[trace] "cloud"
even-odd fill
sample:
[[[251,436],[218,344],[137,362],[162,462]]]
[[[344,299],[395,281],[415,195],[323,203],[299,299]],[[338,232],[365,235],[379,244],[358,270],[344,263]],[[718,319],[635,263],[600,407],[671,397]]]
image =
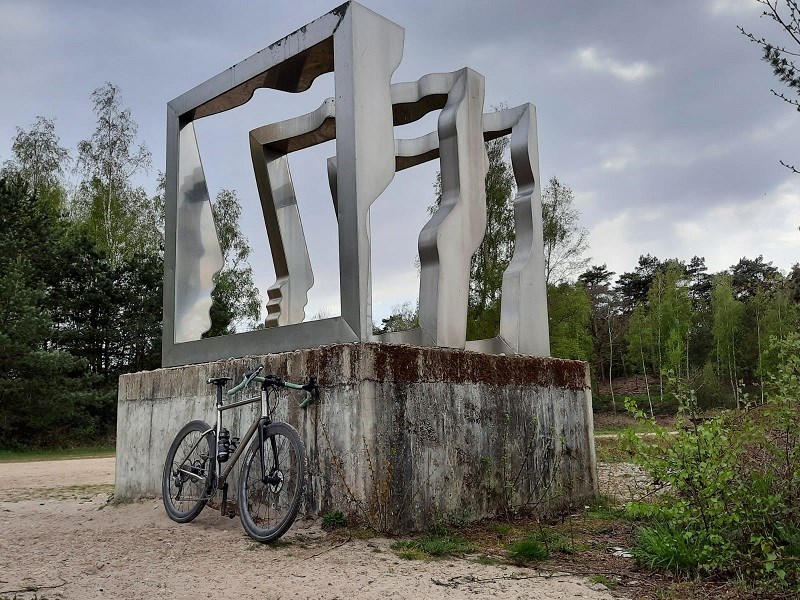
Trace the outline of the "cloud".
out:
[[[629,144],[623,144],[612,151],[603,159],[602,166],[603,170],[618,171],[623,170],[632,164],[637,160],[639,153],[633,145]]]
[[[626,64],[606,55],[593,46],[580,49],[576,52],[576,58],[579,66],[585,69],[596,72],[609,74],[624,81],[635,81],[645,79],[651,76],[655,73],[655,68],[645,61],[639,61]]]
[[[710,7],[711,13],[715,15],[723,14],[726,15],[739,15],[752,12],[761,8],[754,0],[713,0]]]
[[[676,220],[670,206],[629,208],[613,215],[591,227],[589,238],[594,263],[606,262],[609,269],[619,274],[633,269],[638,256],[649,253],[661,259],[674,257],[687,261],[692,255],[704,256],[710,272],[720,271],[728,268],[745,256],[752,258],[762,255],[784,271],[800,259],[800,183],[791,178],[778,185],[762,196],[745,200],[728,199],[707,208],[697,207],[691,218]]]

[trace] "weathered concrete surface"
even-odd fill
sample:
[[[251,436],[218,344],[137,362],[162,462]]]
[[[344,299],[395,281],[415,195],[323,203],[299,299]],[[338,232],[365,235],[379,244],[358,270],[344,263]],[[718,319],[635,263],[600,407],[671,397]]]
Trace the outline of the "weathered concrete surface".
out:
[[[597,482],[588,365],[584,362],[524,356],[497,356],[452,349],[369,343],[356,343],[130,374],[120,377],[117,447],[116,497],[127,498],[159,495],[163,462],[174,435],[189,420],[200,418],[214,424],[213,386],[206,385],[207,377],[221,374],[240,378],[243,372],[263,363],[266,371],[298,382],[316,374],[321,388],[321,402],[304,410],[297,408],[297,393],[284,394],[275,416],[294,425],[305,442],[309,464],[304,511],[315,516],[337,509],[368,521],[374,527],[396,531],[425,527],[435,520],[474,520],[508,510],[546,513],[594,494]],[[224,423],[234,436],[244,432],[254,415],[247,406]]]

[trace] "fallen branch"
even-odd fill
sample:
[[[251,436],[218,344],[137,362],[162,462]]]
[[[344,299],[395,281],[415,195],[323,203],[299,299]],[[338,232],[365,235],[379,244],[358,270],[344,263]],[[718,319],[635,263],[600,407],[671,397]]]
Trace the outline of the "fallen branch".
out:
[[[59,577],[62,581],[60,584],[48,586],[43,586],[29,585],[23,588],[19,589],[12,589],[0,590],[0,594],[18,593],[29,592],[37,592],[43,589],[53,589],[61,587],[66,585],[67,581]]]

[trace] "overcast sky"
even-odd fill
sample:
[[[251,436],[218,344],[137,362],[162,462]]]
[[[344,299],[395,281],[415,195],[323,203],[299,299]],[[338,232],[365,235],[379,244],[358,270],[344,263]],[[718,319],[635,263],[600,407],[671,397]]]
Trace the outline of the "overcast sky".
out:
[[[634,267],[641,253],[687,260],[694,254],[704,256],[711,271],[725,269],[743,257],[763,256],[785,270],[800,259],[800,179],[779,164],[779,159],[800,164],[800,115],[769,92],[779,86],[757,48],[736,31],[737,24],[779,42],[777,27],[762,18],[756,0],[588,1],[546,1],[366,0],[362,4],[406,28],[404,58],[392,81],[412,81],[427,73],[470,67],[486,76],[486,106],[532,102],[537,106],[542,181],[554,175],[574,189],[583,226],[589,229],[593,264],[605,263],[618,274]],[[165,103],[334,8],[336,1],[137,2],[0,0],[0,161],[8,158],[15,125],[27,129],[38,115],[54,118],[63,144],[71,149],[94,130],[90,92],[108,80],[117,84],[153,156],[153,171],[138,182],[153,192],[156,171],[165,169]],[[332,74],[319,78],[308,92],[296,96],[263,89],[244,107],[197,122],[198,140],[212,197],[222,187],[239,191],[258,284],[263,293],[274,280],[248,152],[247,133],[252,128],[313,110],[334,91]],[[374,316],[378,321],[396,304],[417,298],[416,239],[433,199],[434,163],[399,173],[372,210]],[[336,225],[325,175],[325,159],[335,153],[332,142],[289,157],[315,274],[307,316],[324,307],[338,314],[338,256]],[[397,137],[413,137],[436,129],[436,114],[396,130]]]

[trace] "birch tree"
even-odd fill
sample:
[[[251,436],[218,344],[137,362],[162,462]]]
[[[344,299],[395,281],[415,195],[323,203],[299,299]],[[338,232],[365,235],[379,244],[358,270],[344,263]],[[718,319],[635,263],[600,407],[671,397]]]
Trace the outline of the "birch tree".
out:
[[[120,87],[107,83],[93,91],[91,96],[97,121],[96,129],[90,138],[78,143],[78,168],[85,178],[81,185],[75,204],[77,216],[85,222],[100,248],[106,252],[112,264],[118,264],[123,257],[157,244],[156,216],[152,201],[141,187],[134,187],[132,180],[137,173],[149,170],[152,156],[144,143],[137,143],[138,126],[132,118],[130,109],[122,105]]]
[[[588,239],[588,230],[580,226],[579,221],[580,214],[574,205],[575,199],[573,191],[553,176],[542,193],[542,210],[546,284],[559,283],[580,272],[589,264],[590,258],[585,255],[589,248]]]

